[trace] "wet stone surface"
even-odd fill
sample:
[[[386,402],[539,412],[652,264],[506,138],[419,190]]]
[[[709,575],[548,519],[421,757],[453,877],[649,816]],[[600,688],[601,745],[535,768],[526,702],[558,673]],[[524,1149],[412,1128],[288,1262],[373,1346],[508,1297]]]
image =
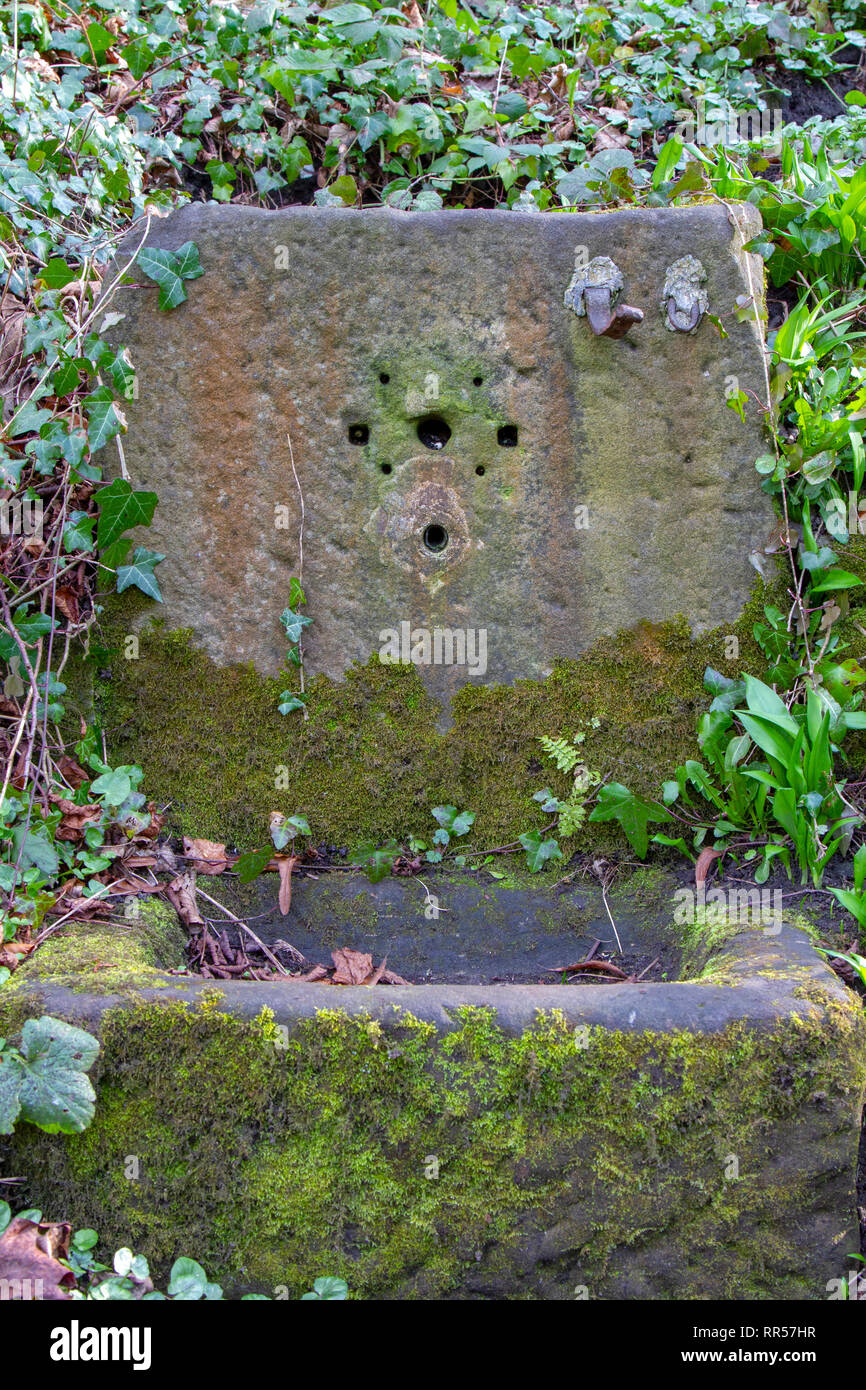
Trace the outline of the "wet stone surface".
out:
[[[450,983],[477,984],[498,983],[559,984],[564,977],[555,970],[584,960],[596,945],[598,963],[608,959],[626,975],[647,969],[647,980],[677,979],[681,954],[677,934],[671,927],[669,897],[660,895],[651,907],[639,897],[612,892],[613,909],[622,947],[620,954],[598,883],[586,882],[503,887],[485,875],[421,874],[419,878],[390,878],[373,885],[355,875],[323,872],[295,876],[290,918],[282,917],[275,901],[274,875],[266,875],[245,890],[233,885],[231,909],[255,924],[257,932],[268,945],[287,939],[311,963],[330,964],[330,952],[340,946],[372,954],[376,964],[385,956],[393,969],[415,984]],[[575,983],[605,983],[600,972],[592,978],[573,976]]]

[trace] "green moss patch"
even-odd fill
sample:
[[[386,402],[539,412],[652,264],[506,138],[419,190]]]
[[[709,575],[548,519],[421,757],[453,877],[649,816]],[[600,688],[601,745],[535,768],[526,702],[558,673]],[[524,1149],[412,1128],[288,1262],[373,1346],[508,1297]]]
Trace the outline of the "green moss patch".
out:
[[[326,1009],[287,1032],[266,1011],[250,1024],[229,1016],[217,991],[200,1005],[142,1003],[105,1014],[95,1123],[81,1136],[48,1138],[22,1126],[8,1158],[45,1211],[96,1226],[109,1245],[132,1244],[162,1270],[179,1254],[192,1252],[227,1283],[295,1297],[323,1272],[345,1276],[355,1294],[376,1297],[490,1296],[574,1298],[576,1283],[598,1298],[651,1286],[660,1297],[659,1251],[670,1250],[670,1284],[678,1296],[819,1297],[795,1234],[814,1200],[809,1185],[831,1170],[851,1132],[839,1120],[854,1107],[863,1070],[862,1035],[853,1010],[812,1006],[812,1017],[767,1033],[736,1025],[713,1035],[575,1030],[554,1010],[518,1037],[505,1034],[490,1009],[461,1008],[448,1035],[403,1012],[386,1028],[370,1017]]]
[[[125,660],[123,637],[140,606],[135,597],[114,614],[105,632],[109,650],[99,654],[96,704],[115,762],[139,762],[146,770],[150,795],[169,802],[174,828],[247,847],[263,842],[271,810],[306,814],[317,839],[353,846],[363,839],[431,835],[430,807],[444,801],[477,811],[477,819],[467,847],[497,846],[546,821],[532,795],[546,784],[565,796],[570,783],[544,756],[538,737],[569,735],[595,717],[601,726],[587,729],[584,758],[591,768],[642,793],[656,794],[661,781],[684,758],[697,755],[694,725],[708,702],[701,675],[708,664],[731,676],[761,669],[762,659],[750,632],[764,599],[757,593],[738,623],[692,641],[685,621],[641,626],[601,641],[577,661],[559,661],[544,682],[521,680],[510,686],[465,686],[452,702],[453,727],[441,730],[441,708],[429,697],[415,666],[370,664],[352,667],[340,683],[318,676],[309,685],[308,717],[278,715],[277,702],[284,681],[260,676],[251,665],[220,668],[192,646],[186,632],[167,632],[156,624],[140,633],[140,658]],[[610,848],[624,844],[615,826],[588,825],[565,848]],[[737,659],[726,659],[726,639],[734,634],[740,643]]]

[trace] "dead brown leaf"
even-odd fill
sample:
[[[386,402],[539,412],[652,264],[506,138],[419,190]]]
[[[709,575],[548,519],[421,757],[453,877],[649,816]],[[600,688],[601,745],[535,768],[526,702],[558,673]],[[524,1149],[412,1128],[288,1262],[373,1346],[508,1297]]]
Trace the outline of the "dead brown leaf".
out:
[[[13,940],[0,945],[0,965],[13,972],[25,957],[33,951],[35,943]]]
[[[76,789],[92,778],[93,774],[86,772],[71,756],[63,755],[57,759],[56,765],[59,771],[73,789]]]
[[[820,623],[820,631],[827,631],[838,619],[841,615],[841,607],[832,599],[827,599],[822,606],[822,617]]]
[[[158,812],[154,802],[148,801],[145,806],[150,818],[147,825],[141,828],[136,834],[135,840],[155,841],[165,823],[166,815]]]
[[[37,73],[43,79],[57,84],[61,80],[54,68],[40,54],[33,54],[21,59],[22,65],[29,71]]]
[[[107,88],[106,98],[109,103],[116,108],[122,108],[134,100],[141,84],[128,72],[117,70]]]
[[[560,63],[553,68],[550,75],[550,82],[547,84],[552,95],[564,102],[568,97],[568,89],[567,85],[568,69],[565,63]],[[547,105],[552,105],[548,100]]]
[[[55,604],[60,613],[72,623],[76,625],[79,621],[78,596],[70,586],[60,585],[55,588]]]
[[[102,814],[102,807],[97,804],[78,805],[73,802],[54,793],[50,793],[51,802],[62,812],[62,818],[56,832],[56,839],[64,841],[73,841],[83,838],[86,827],[98,821]]]
[[[715,859],[721,857],[721,850],[710,848],[704,848],[701,851],[695,864],[695,878],[696,886],[699,886],[706,881],[707,874],[712,864]]]
[[[602,127],[597,133],[594,143],[592,153],[598,153],[605,150],[627,148],[631,140],[626,132],[610,127]]]
[[[423,28],[424,24],[423,17],[416,0],[407,0],[401,5],[401,9],[408,22],[408,27],[413,28]]]
[[[211,875],[221,874],[228,866],[228,859],[225,844],[201,838],[192,838],[184,837],[183,844],[189,867],[193,872]]]
[[[301,982],[313,982],[331,978],[330,977],[329,969],[321,965],[316,965],[306,974],[301,977]]]
[[[178,876],[167,885],[166,892],[180,919],[187,926],[204,926],[203,920],[198,909],[195,894],[195,874],[188,871]]]
[[[297,856],[279,856],[277,861],[280,878],[279,900],[279,906],[283,915],[288,915],[291,906],[292,890],[291,877],[294,866],[297,862]]]
[[[387,954],[383,959],[379,967],[371,973],[369,977],[364,981],[365,985],[372,987],[380,982],[386,970],[387,962]]]
[[[592,959],[586,959],[577,963],[561,967],[549,968],[550,973],[581,973],[587,971],[600,974],[607,974],[619,979],[625,980],[627,976],[620,968],[607,961]]]
[[[408,985],[411,983],[395,972],[388,970],[384,970],[381,976],[380,983],[395,985]]]
[[[372,970],[372,955],[347,948],[339,948],[331,953],[335,968],[333,979],[334,983],[352,985],[365,983]]]
[[[0,1238],[0,1300],[64,1300],[75,1285],[75,1276],[59,1260],[68,1256],[71,1225],[67,1223],[37,1223],[21,1216],[12,1219]]]

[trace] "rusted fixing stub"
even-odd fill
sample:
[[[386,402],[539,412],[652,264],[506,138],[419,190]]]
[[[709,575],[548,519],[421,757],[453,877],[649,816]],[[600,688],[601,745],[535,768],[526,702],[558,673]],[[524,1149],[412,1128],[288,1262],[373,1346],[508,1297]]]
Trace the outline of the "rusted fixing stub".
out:
[[[673,262],[667,270],[661,302],[661,308],[664,318],[665,326],[669,331],[689,333],[696,332],[703,314],[708,311],[709,303],[706,292],[702,287],[708,276],[700,260],[687,254]]]
[[[597,336],[621,338],[632,325],[640,323],[644,316],[641,310],[625,305],[617,306],[617,300],[624,285],[622,273],[613,260],[605,256],[597,256],[584,265],[578,264],[564,296],[565,306],[572,309],[580,317],[587,317],[593,333]]]

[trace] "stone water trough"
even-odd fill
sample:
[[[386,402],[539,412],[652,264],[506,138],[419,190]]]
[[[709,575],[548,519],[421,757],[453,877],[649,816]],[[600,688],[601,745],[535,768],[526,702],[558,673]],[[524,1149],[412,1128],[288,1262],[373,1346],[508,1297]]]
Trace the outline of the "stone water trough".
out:
[[[30,1013],[56,1014],[100,1032],[96,1120],[72,1139],[21,1130],[2,1144],[4,1171],[22,1174],[24,1200],[145,1252],[156,1271],[188,1252],[230,1288],[295,1298],[318,1274],[342,1274],[360,1297],[448,1299],[825,1298],[858,1242],[854,1180],[866,1064],[863,1009],[812,948],[808,921],[732,907],[683,920],[679,882],[658,868],[623,875],[606,891],[567,863],[570,850],[624,858],[619,831],[586,822],[563,846],[565,861],[531,875],[500,850],[547,820],[534,793],[569,788],[538,740],[580,736],[581,757],[598,776],[650,793],[694,747],[704,668],[761,670],[751,628],[776,580],[757,576],[773,515],[752,464],[763,450],[759,411],[730,409],[732,395],[762,398],[762,270],[743,245],[758,229],[754,209],[707,206],[585,215],[190,207],[151,227],[150,246],[172,251],[194,241],[204,270],[179,308],[160,314],[154,287],[134,271],[111,307],[139,376],[122,463],[133,486],[159,494],[154,524],[137,539],[156,552],[163,605],[129,593],[106,603],[102,650],[77,676],[80,710],[99,714],[114,763],[142,762],[151,798],[170,803],[172,830],[254,849],[267,843],[270,812],[305,815],[326,868],[297,877],[290,914],[279,913],[272,874],[243,889],[228,875],[208,878],[208,891],[271,943],[283,937],[316,961],[340,945],[368,952],[414,983],[397,987],[201,980],[183,974],[185,933],[170,910],[148,897],[118,925],[78,924],[54,933],[2,991],[0,1026],[10,1036]],[[340,849],[432,838],[436,804],[475,812],[464,868],[372,883],[341,868]],[[635,976],[653,959],[661,979],[567,985],[561,970],[598,941]],[[280,621],[295,576],[302,578],[304,710],[277,712],[282,690],[301,688]]]

